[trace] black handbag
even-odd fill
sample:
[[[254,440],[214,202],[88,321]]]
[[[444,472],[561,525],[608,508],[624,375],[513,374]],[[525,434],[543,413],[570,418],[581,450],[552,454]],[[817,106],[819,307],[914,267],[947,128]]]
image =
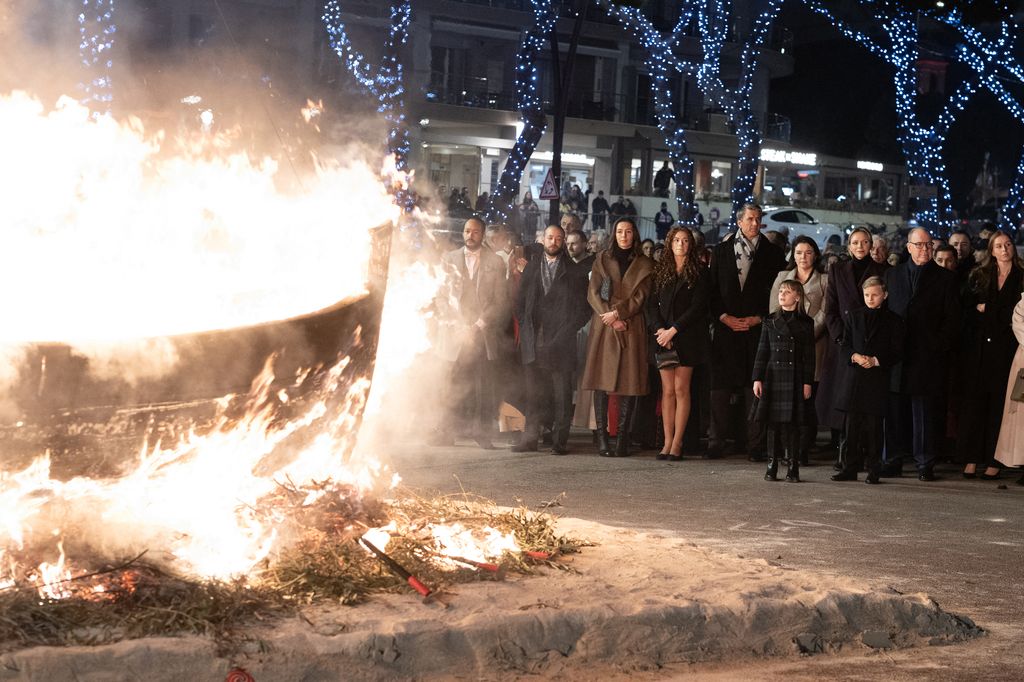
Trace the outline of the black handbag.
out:
[[[679,358],[677,352],[673,349],[663,349],[655,353],[655,364],[658,369],[671,369],[680,366]]]
[[[1018,402],[1024,402],[1024,367],[1018,371],[1010,396],[1011,400]]]

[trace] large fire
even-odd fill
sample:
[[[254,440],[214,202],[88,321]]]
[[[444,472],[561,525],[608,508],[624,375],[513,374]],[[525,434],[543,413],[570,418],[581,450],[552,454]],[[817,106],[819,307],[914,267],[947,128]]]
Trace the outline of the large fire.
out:
[[[91,118],[87,110],[65,98],[52,112],[24,93],[0,97],[0,147],[6,151],[0,174],[6,198],[2,211],[8,265],[0,271],[7,298],[2,339],[7,355],[21,343],[47,341],[94,349],[113,343],[261,323],[305,314],[366,295],[372,227],[395,220],[398,213],[376,173],[364,164],[318,164],[314,174],[284,182],[276,161],[220,152],[217,139],[178,147],[187,151],[171,154],[161,148],[163,134],[147,135],[139,122]],[[71,597],[77,557],[109,561],[146,552],[146,560],[187,576],[215,579],[244,576],[294,537],[290,514],[327,496],[358,496],[390,490],[399,478],[365,448],[354,451],[356,433],[370,397],[370,377],[352,370],[352,356],[341,353],[333,366],[306,369],[283,382],[274,378],[274,356],[268,359],[246,395],[224,395],[211,422],[164,440],[140,441],[138,455],[118,476],[55,478],[47,452],[19,471],[0,470],[0,588],[34,583],[43,598]],[[422,310],[440,284],[440,275],[422,264],[392,274],[381,323],[382,343],[387,361],[377,368],[377,397],[425,347],[410,345],[427,339]],[[489,552],[472,549],[464,532],[438,525],[438,551],[483,557]],[[494,548],[489,555],[515,547],[509,535],[485,538]],[[353,354],[363,342],[358,333],[346,341]],[[145,343],[144,352],[159,353],[160,343]],[[111,587],[98,584],[90,587],[98,596]]]
[[[362,162],[317,164],[316,171],[297,178],[290,164],[220,151],[227,144],[221,135],[167,143],[162,133],[147,134],[137,119],[121,124],[109,117],[91,118],[87,109],[65,97],[51,112],[25,92],[0,97],[0,185],[5,191],[0,214],[7,258],[0,272],[0,286],[8,293],[0,342],[55,341],[67,343],[147,338],[242,326],[309,313],[365,293],[370,244],[368,229],[394,220],[398,213],[375,172]]]

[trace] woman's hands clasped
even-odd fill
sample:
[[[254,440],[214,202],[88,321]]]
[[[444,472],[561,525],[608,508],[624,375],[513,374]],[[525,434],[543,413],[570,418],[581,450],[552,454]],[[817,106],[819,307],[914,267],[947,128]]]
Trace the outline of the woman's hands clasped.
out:
[[[672,327],[659,329],[655,333],[655,339],[658,344],[664,348],[668,349],[672,349],[672,342],[677,333],[676,328]]]

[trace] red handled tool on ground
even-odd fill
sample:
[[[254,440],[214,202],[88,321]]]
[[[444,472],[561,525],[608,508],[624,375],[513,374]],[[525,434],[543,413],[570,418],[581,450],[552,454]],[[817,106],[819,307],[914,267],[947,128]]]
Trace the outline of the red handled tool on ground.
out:
[[[416,591],[424,597],[428,597],[432,591],[422,583],[414,576],[397,562],[365,538],[360,538],[360,542],[369,550],[394,573],[403,579]]]

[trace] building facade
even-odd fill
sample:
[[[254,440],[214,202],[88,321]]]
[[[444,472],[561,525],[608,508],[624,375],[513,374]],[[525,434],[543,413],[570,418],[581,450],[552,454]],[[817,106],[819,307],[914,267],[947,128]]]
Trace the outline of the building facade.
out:
[[[317,0],[127,0],[117,4],[114,83],[126,91],[145,80],[148,100],[137,93],[120,98],[134,107],[163,110],[191,94],[179,65],[198,82],[212,83],[226,75],[259,92],[266,102],[324,96],[346,106],[363,97],[371,114],[375,103],[350,78],[332,49],[320,20],[324,2]],[[418,185],[443,197],[453,189],[466,188],[471,198],[494,188],[520,129],[514,90],[515,57],[523,32],[532,20],[529,0],[413,0],[408,42],[403,48],[406,82],[405,103]],[[608,195],[635,194],[642,215],[654,215],[661,199],[651,198],[653,176],[669,155],[657,128],[643,54],[630,35],[595,3],[588,2],[572,73],[564,138],[561,182]],[[761,123],[765,149],[756,187],[764,203],[897,217],[906,206],[905,169],[866,160],[829,158],[810,150],[793,150],[789,143],[790,123],[768,109],[770,82],[793,73],[791,41],[784,27],[776,26],[754,80],[753,107]],[[671,81],[677,118],[686,126],[689,152],[695,162],[696,199],[706,213],[713,206],[727,207],[729,190],[736,172],[737,142],[725,115],[708,106],[693,79],[680,74]],[[342,1],[341,5],[352,43],[365,54],[367,64],[375,64],[388,31],[390,2]],[[538,196],[552,158],[552,116],[556,92],[551,50],[545,50],[538,62],[540,90],[549,124],[523,176],[522,189]],[[657,27],[671,29],[670,3],[651,0],[646,7]],[[567,14],[558,21],[559,62],[563,71],[573,18]],[[50,20],[51,34],[64,35],[69,46],[78,46],[74,17],[68,14],[66,26]],[[739,45],[723,49],[723,77],[737,78]],[[207,85],[206,97],[228,110],[233,92]],[[701,50],[697,36],[682,39],[677,53],[697,57]],[[737,12],[731,30],[742,33],[751,20]],[[43,0],[40,12],[59,14],[60,2]]]

